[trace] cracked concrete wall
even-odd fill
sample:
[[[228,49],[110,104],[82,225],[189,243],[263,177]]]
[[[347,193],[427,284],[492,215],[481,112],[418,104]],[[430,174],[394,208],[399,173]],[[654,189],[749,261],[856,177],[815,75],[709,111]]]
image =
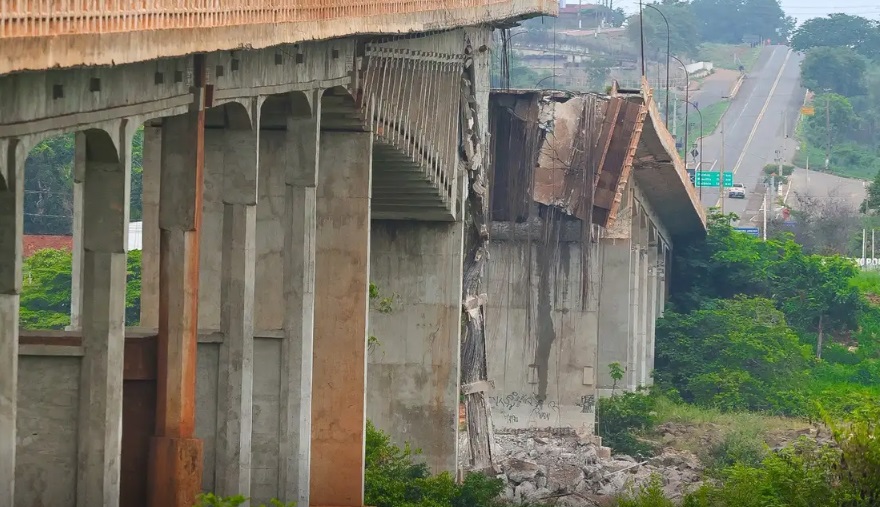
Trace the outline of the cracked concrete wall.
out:
[[[598,336],[597,243],[589,244],[592,249],[588,268],[592,286],[584,308],[582,296],[582,281],[585,267],[582,263],[582,242],[561,242],[552,249],[543,245],[541,240],[493,240],[492,259],[488,266],[487,352],[490,381],[494,382],[494,388],[490,393],[494,426],[500,430],[535,428],[567,429],[586,434],[592,433],[595,418],[596,370]]]

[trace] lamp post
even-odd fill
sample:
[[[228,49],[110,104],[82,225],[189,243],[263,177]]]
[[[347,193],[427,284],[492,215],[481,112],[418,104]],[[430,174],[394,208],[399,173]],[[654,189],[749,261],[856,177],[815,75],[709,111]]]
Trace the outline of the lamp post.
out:
[[[685,101],[686,105],[691,105],[698,112],[700,119],[700,136],[699,141],[700,145],[699,150],[699,154],[698,170],[702,172],[703,159],[702,161],[703,149],[703,119],[702,114],[699,108],[695,105],[694,105],[686,99]],[[688,154],[688,146],[689,145],[685,144],[685,161]],[[702,186],[700,186],[699,194],[701,203],[702,201]],[[685,131],[687,136],[687,131],[688,125],[686,124]]]
[[[643,8],[642,0],[639,0],[639,19],[640,41],[641,72],[642,79],[646,74],[645,58],[644,53],[644,41],[643,18]]]
[[[669,98],[669,70],[670,48],[671,35],[670,31],[670,27],[667,19],[661,10],[660,10],[652,4],[648,4],[644,6],[654,10],[660,14],[666,25],[667,31],[667,41],[666,64],[666,97],[665,104],[666,126],[668,131]],[[640,12],[640,18],[641,16],[641,10]]]
[[[687,153],[688,141],[688,133],[689,129],[688,118],[688,109],[690,104],[689,99],[689,75],[685,64],[677,57],[669,55],[674,59],[681,65],[683,70],[685,74],[686,82],[685,108],[685,120],[684,145]]]
[[[536,82],[534,86],[537,88],[539,84],[548,79],[559,77],[558,75],[554,74],[545,77]]]

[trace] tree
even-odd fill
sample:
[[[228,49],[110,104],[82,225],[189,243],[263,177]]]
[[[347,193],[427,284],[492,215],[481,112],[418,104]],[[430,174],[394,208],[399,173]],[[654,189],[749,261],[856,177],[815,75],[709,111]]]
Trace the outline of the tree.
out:
[[[793,191],[797,209],[791,211],[794,222],[793,229],[779,229],[793,232],[795,240],[809,254],[849,256],[853,253],[851,249],[851,240],[854,235],[862,233],[858,211],[850,201],[835,190],[831,190],[824,198],[795,190]]]
[[[777,0],[693,0],[690,5],[697,20],[702,41],[738,44],[745,42],[756,43],[766,39],[785,40],[794,25],[792,19],[786,16]]]
[[[854,265],[838,257],[824,257],[805,254],[802,247],[789,236],[763,241],[731,229],[729,216],[713,215],[710,220],[709,232],[706,237],[682,246],[679,250],[672,270],[673,296],[671,303],[676,311],[685,313],[700,310],[711,300],[728,300],[739,296],[763,298],[772,301],[804,339],[809,341],[819,334],[855,331],[865,306],[857,289],[848,284],[857,271]]]
[[[835,13],[823,18],[813,18],[806,21],[795,31],[791,39],[791,48],[800,51],[806,51],[816,47],[842,47],[851,49],[867,57],[874,57],[880,50],[880,23],[862,17],[839,13]]]
[[[805,124],[805,134],[809,142],[815,146],[825,147],[829,143],[833,145],[838,144],[851,135],[857,124],[857,119],[851,103],[846,97],[835,93],[818,94],[813,101],[816,111],[815,115],[807,117]]]
[[[20,302],[20,325],[27,329],[61,329],[70,324],[71,282],[71,254],[68,250],[45,249],[37,252],[23,261],[23,281]]]
[[[27,234],[48,235],[68,235],[72,234],[73,200],[73,186],[74,134],[66,134],[47,139],[36,145],[31,151],[26,161],[25,176],[24,230]],[[130,220],[135,221],[142,220],[142,198],[143,128],[139,128],[134,135],[131,148],[132,164]]]
[[[805,58],[801,65],[801,79],[805,87],[817,92],[828,90],[846,96],[853,96],[865,93],[864,80],[867,67],[865,59],[852,49],[845,47],[815,47],[808,50]]]
[[[27,329],[61,329],[70,324],[70,312],[72,289],[72,253],[66,250],[42,249],[26,259],[23,264],[23,283],[21,299],[20,325]],[[141,279],[141,251],[129,251],[127,259],[126,314],[126,325],[134,326],[138,325],[140,314]]]
[[[669,23],[670,35],[670,50],[673,55],[692,56],[696,55],[700,39],[697,20],[688,3],[680,2],[664,2],[663,4],[655,3],[651,5],[662,11]],[[652,8],[643,8],[645,49],[658,56],[658,60],[665,60],[667,37],[667,27],[661,15]],[[640,43],[641,31],[639,16],[635,15],[629,18],[627,26],[627,36],[637,47]]]
[[[821,357],[825,335],[839,333],[857,329],[859,316],[865,305],[858,289],[849,282],[858,274],[858,268],[848,260],[838,256],[803,255],[799,248],[790,248],[779,262],[773,278],[773,294],[779,308],[787,316],[793,327],[803,333],[816,335],[816,356]]]
[[[674,384],[686,401],[731,410],[767,410],[786,413],[799,413],[801,406],[793,394],[805,378],[809,350],[800,344],[797,336],[788,326],[784,316],[769,299],[740,296],[732,299],[706,301],[696,311],[686,314],[668,310],[658,322],[656,333],[656,348],[657,382]]]
[[[26,234],[47,235],[70,235],[73,212],[73,172],[74,138],[73,133],[48,139],[34,146],[25,162],[25,183],[24,230]]]

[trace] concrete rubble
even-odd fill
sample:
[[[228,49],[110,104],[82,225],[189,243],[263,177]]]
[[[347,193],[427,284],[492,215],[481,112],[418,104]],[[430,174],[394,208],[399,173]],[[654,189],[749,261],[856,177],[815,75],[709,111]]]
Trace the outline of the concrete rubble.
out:
[[[626,455],[611,455],[610,450],[595,443],[594,437],[562,436],[536,431],[495,434],[498,477],[505,482],[504,498],[518,504],[538,502],[567,507],[591,507],[601,505],[604,500],[649,482],[655,474],[661,479],[666,495],[672,499],[680,498],[686,491],[692,491],[700,486],[703,468],[696,456],[690,452],[666,449],[656,457],[638,460]]]

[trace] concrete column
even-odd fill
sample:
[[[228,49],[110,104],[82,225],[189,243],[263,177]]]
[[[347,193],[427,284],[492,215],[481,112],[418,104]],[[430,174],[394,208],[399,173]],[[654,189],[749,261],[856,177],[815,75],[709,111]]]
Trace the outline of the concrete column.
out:
[[[638,343],[636,360],[637,364],[637,375],[635,387],[647,385],[647,374],[646,363],[649,343],[648,334],[651,313],[649,309],[650,303],[649,295],[651,288],[649,280],[650,263],[648,253],[650,246],[650,223],[644,208],[640,215],[639,259],[640,258],[638,275],[639,281],[639,332],[637,337]]]
[[[314,352],[312,401],[311,506],[363,507],[366,354],[370,228],[370,185],[372,149],[372,132],[323,131],[321,135],[317,198],[317,212]]]
[[[82,339],[85,352],[81,368],[77,485],[77,507],[119,506],[122,420],[122,387],[125,332],[126,254],[130,200],[130,137],[126,132],[128,123],[124,121],[118,133],[93,129],[77,134],[77,144],[84,148],[82,272]]]
[[[648,376],[646,380],[646,384],[650,385],[655,382],[651,374],[654,370],[654,350],[656,339],[657,320],[660,316],[661,282],[662,261],[659,254],[662,245],[655,229],[653,239],[651,246],[648,250],[648,261],[651,266],[649,274],[650,276],[649,307],[648,324],[648,351],[645,361],[645,366],[648,372]]]
[[[152,507],[190,507],[200,490],[203,462],[202,442],[194,437],[195,412],[196,351],[198,332],[199,254],[204,176],[204,110],[196,106],[190,113],[163,119],[161,147],[161,182],[159,211],[160,247],[157,384],[157,410],[156,435],[151,444],[149,492],[148,504]]]
[[[647,325],[646,350],[644,364],[643,384],[648,385],[653,384],[653,379],[651,374],[653,370],[654,358],[655,334],[656,321],[658,313],[658,238],[657,229],[652,226],[650,231],[647,255],[648,271],[647,310]]]
[[[86,137],[85,132],[77,132],[75,136],[75,143],[73,177],[73,209],[72,232],[73,238],[72,253],[71,290],[70,325],[66,328],[70,330],[81,330],[81,323],[83,255],[83,215],[84,211],[83,198],[86,158]]]
[[[371,281],[376,284],[383,299],[390,298],[390,309],[372,309],[370,316],[370,333],[378,339],[369,352],[368,411],[370,420],[399,444],[409,441],[418,445],[423,452],[421,457],[435,473],[446,471],[456,473],[458,461],[458,419],[460,392],[460,344],[464,222],[449,223],[384,220],[372,222],[370,250]]]
[[[613,386],[613,380],[610,375],[609,366],[616,361],[626,368],[630,344],[631,312],[631,279],[630,275],[632,259],[631,247],[632,243],[629,238],[617,239],[603,237],[600,241],[600,282],[598,310],[599,315],[598,362],[598,386],[601,394],[607,394]],[[626,374],[617,388],[625,388],[627,380]]]
[[[159,277],[155,276],[160,272],[160,240],[159,217],[160,192],[161,154],[162,131],[160,126],[149,123],[144,126],[142,187],[142,216],[143,220],[142,255],[141,304],[140,326],[147,328],[158,328],[159,322],[158,314],[159,306]]]
[[[634,390],[638,383],[638,368],[639,340],[642,322],[640,308],[642,301],[641,294],[640,275],[642,267],[641,262],[641,210],[639,204],[633,200],[631,229],[630,270],[628,274],[630,286],[630,323],[628,341],[629,343],[625,361],[626,371],[625,380],[627,390]]]
[[[21,283],[24,179],[24,164],[27,153],[25,148],[18,139],[0,139],[0,457],[0,505],[15,505],[14,482],[15,478],[18,357],[19,302]]]
[[[291,118],[288,122],[286,185],[286,208],[284,218],[283,289],[286,312],[283,326],[285,337],[282,347],[282,363],[279,454],[281,458],[279,484],[284,501],[296,501],[298,505],[309,506],[312,391],[312,371],[315,299],[316,211],[316,193],[319,153],[320,125],[320,100],[315,100],[311,118]]]
[[[251,446],[253,411],[254,297],[257,187],[259,164],[259,129],[240,129],[226,128],[206,131],[206,145],[209,149],[222,151],[223,169],[222,203],[223,207],[221,305],[221,330],[224,342],[220,345],[218,396],[215,487],[216,493],[223,496],[242,495],[249,498],[251,485]]]

